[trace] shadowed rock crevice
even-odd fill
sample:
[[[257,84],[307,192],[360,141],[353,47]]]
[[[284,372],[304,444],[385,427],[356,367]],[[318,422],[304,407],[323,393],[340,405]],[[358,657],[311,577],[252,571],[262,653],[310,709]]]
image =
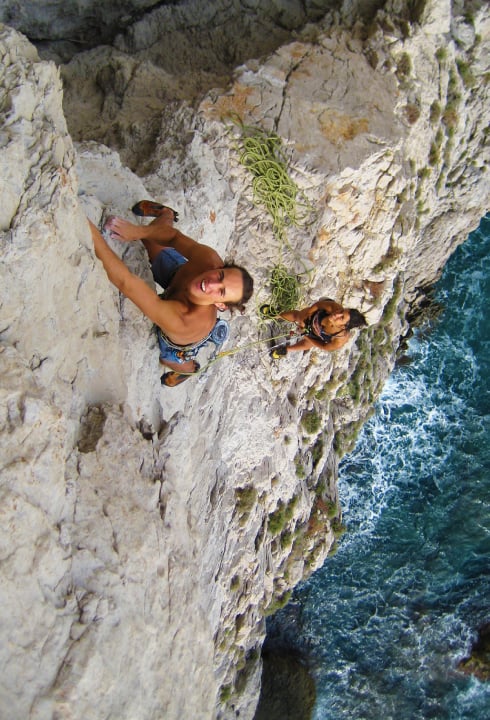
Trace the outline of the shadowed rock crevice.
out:
[[[262,659],[263,664],[261,692],[254,720],[311,720],[316,697],[316,691],[314,682],[300,654],[290,649],[281,648],[270,643],[263,648]]]
[[[102,436],[104,431],[104,427],[106,420],[106,413],[103,406],[95,405],[89,407],[81,419],[80,434],[77,445],[80,453],[89,453],[95,451],[98,442]]]
[[[155,34],[166,39],[167,53],[167,71],[185,58],[190,70],[216,72],[216,67],[221,66],[229,69],[252,57],[258,57],[275,49],[289,33],[300,30],[306,23],[316,22],[329,11],[338,11],[346,22],[360,16],[367,20],[385,3],[381,0],[355,0],[351,3],[340,0],[291,0],[284,2],[265,0],[210,0],[205,3],[200,0],[126,0],[100,3],[96,0],[73,1],[53,0],[48,3],[40,3],[35,0],[4,0],[0,13],[0,20],[25,34],[43,54],[56,56],[64,62],[82,51],[104,44],[123,43],[134,52],[156,44]]]

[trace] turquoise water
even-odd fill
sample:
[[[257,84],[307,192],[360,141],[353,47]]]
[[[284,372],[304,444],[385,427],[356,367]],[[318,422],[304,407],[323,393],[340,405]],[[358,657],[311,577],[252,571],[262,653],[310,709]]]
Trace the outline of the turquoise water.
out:
[[[339,487],[347,532],[336,555],[294,594],[291,603],[270,622],[269,631],[304,654],[314,675],[318,696],[313,720],[414,720],[431,718],[454,720],[487,720],[490,716],[490,685],[460,674],[455,667],[467,653],[479,626],[490,620],[490,312],[490,215],[451,259],[438,286],[436,297],[446,309],[429,335],[414,337],[409,346],[412,363],[396,370],[386,386],[374,416],[364,428],[355,451],[341,464]]]

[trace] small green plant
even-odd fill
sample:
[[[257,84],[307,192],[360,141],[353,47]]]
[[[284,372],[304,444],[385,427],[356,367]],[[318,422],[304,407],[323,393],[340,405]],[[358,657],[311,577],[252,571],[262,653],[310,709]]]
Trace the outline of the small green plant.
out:
[[[333,531],[336,538],[337,539],[347,532],[347,527],[343,524],[341,520],[335,517],[332,521],[331,525],[332,531]]]
[[[242,488],[235,489],[236,507],[240,514],[249,513],[253,508],[256,502],[257,498],[257,491],[253,486],[249,485]]]
[[[436,135],[434,139],[434,142],[438,148],[440,148],[444,140],[444,133],[442,129],[438,128]]]
[[[322,456],[324,449],[324,442],[322,438],[318,438],[313,447],[312,452],[313,466],[316,467]]]
[[[317,433],[321,426],[321,419],[319,415],[315,410],[310,410],[312,411],[305,412],[301,419],[302,428],[303,427],[307,434],[312,435]]]
[[[288,603],[292,593],[292,591],[288,590],[280,596],[272,600],[270,604],[266,607],[263,613],[266,617],[274,614],[281,609]]]
[[[335,451],[339,458],[341,458],[346,454],[352,451],[355,445],[358,434],[364,422],[361,418],[346,425],[335,434],[333,445]]]
[[[432,124],[436,124],[439,120],[441,116],[441,106],[439,102],[438,101],[434,101],[431,105],[429,113],[429,119]]]
[[[283,529],[285,525],[286,521],[285,516],[285,510],[283,502],[279,501],[278,505],[275,511],[269,514],[268,523],[268,529],[272,535],[276,535],[280,533]]]
[[[410,22],[409,22],[405,20],[400,20],[399,25],[400,31],[402,35],[403,38],[406,39],[411,36],[412,28]]]
[[[234,575],[231,580],[230,583],[230,591],[235,592],[239,589],[240,585],[240,579],[238,575]]]
[[[285,506],[284,501],[279,501],[276,510],[269,514],[268,523],[269,532],[274,536],[282,532],[285,526],[292,518],[294,514],[294,510],[298,501],[298,496],[293,496]]]
[[[448,97],[453,99],[460,100],[459,88],[460,90],[460,84],[458,78],[458,73],[452,67],[449,73],[448,86]]]
[[[325,480],[320,480],[317,484],[315,488],[315,493],[317,497],[321,497],[325,493],[326,487],[326,485]]]
[[[321,401],[325,400],[328,397],[329,393],[329,389],[328,384],[324,384],[323,388],[316,390],[313,396],[315,400]]]
[[[394,264],[400,257],[402,253],[399,248],[392,246],[391,245],[387,252],[381,259],[379,263],[373,268],[373,272],[378,273],[386,270]]]
[[[421,113],[420,108],[417,104],[413,103],[408,103],[405,107],[405,115],[408,123],[411,125],[415,124],[419,118]]]
[[[456,62],[459,74],[466,88],[470,89],[476,84],[476,80],[474,75],[469,64],[459,58]]]
[[[310,552],[305,558],[305,565],[308,571],[308,575],[312,567],[317,563],[322,552],[324,548],[323,543],[319,543],[321,544],[316,545],[312,548]]]
[[[304,479],[306,476],[306,470],[303,464],[300,459],[295,459],[295,467],[296,475],[298,479]]]
[[[290,521],[294,515],[294,509],[296,508],[298,501],[298,496],[294,495],[288,502],[286,506],[284,514],[285,518],[286,521]]]
[[[459,102],[455,100],[451,100],[446,106],[442,114],[441,118],[446,128],[453,129],[457,126],[459,118],[458,110],[459,106]]]
[[[447,58],[447,48],[443,46],[440,46],[436,51],[435,55],[437,59],[440,63],[444,62]]]
[[[403,285],[402,279],[398,276],[395,282],[394,287],[394,291],[392,296],[385,306],[383,316],[383,322],[385,325],[390,322],[394,317],[397,311],[398,306],[402,297]]]
[[[231,697],[232,691],[231,685],[227,684],[222,686],[220,692],[220,700],[222,703],[226,703]]]
[[[383,346],[387,339],[387,336],[385,328],[383,323],[377,323],[373,328],[372,333],[373,331],[372,339],[373,343],[378,347]]]
[[[433,166],[438,164],[440,159],[440,155],[438,145],[434,142],[433,142],[430,147],[428,159],[429,164]]]
[[[358,377],[354,377],[347,386],[347,392],[356,404],[360,401],[361,395],[361,383]]]
[[[406,77],[410,75],[412,70],[412,61],[408,53],[404,52],[399,57],[397,60],[397,75],[399,78]]]

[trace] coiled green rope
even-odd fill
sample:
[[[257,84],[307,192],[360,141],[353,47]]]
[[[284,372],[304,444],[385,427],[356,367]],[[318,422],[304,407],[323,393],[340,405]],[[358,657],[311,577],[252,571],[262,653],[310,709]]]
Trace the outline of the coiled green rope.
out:
[[[264,205],[272,219],[274,234],[281,243],[286,240],[286,228],[291,225],[300,226],[305,223],[312,210],[311,205],[298,186],[288,174],[286,157],[281,138],[275,133],[265,131],[259,128],[244,125],[238,116],[234,116],[230,119],[241,128],[241,136],[237,141],[240,154],[240,163],[246,167],[253,175],[252,186],[254,203]]]
[[[299,280],[299,276],[290,272],[284,265],[277,265],[270,271],[268,280],[270,287],[270,294],[266,313],[259,309],[259,316],[265,319],[270,319],[279,316],[280,313],[295,309],[300,306],[302,295],[301,284]]]
[[[263,320],[278,316],[282,312],[298,308],[302,296],[300,276],[310,274],[303,261],[296,256],[287,239],[287,228],[292,225],[297,227],[306,226],[313,212],[312,206],[304,194],[288,173],[288,162],[281,138],[275,133],[244,124],[238,115],[231,115],[228,119],[240,129],[240,137],[236,140],[241,164],[253,174],[252,185],[254,204],[264,206],[272,219],[272,230],[279,243],[278,262],[269,273],[267,284],[270,288],[269,310],[267,316],[258,309],[258,315]],[[292,273],[284,264],[284,245],[303,266],[304,270],[300,275]]]

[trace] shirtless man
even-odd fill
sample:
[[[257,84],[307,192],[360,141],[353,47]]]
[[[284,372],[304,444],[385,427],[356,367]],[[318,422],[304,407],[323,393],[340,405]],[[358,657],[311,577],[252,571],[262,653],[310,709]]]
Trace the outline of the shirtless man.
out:
[[[230,307],[242,307],[252,294],[254,282],[247,271],[236,265],[225,265],[217,252],[210,247],[195,241],[172,226],[177,214],[171,209],[150,201],[142,201],[133,207],[134,214],[155,217],[148,226],[136,225],[116,217],[109,218],[105,226],[114,238],[128,242],[141,240],[147,251],[155,281],[165,289],[163,299],[140,278],[129,271],[125,264],[110,248],[97,228],[89,221],[96,255],[101,261],[111,282],[127,297],[134,302],[145,315],[158,326],[158,339],[160,347],[160,362],[173,371],[162,376],[162,384],[175,387],[200,368],[194,358],[199,349],[208,338],[216,323],[218,310],[224,310]]]

